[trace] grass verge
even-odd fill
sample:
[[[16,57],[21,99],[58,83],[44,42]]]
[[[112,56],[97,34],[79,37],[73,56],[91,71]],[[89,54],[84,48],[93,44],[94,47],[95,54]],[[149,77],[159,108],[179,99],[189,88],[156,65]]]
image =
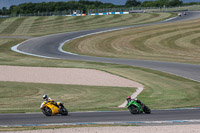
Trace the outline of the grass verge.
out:
[[[20,113],[27,112],[40,112],[39,108],[42,101],[42,95],[47,94],[56,101],[62,101],[67,109],[71,112],[72,111],[77,111],[98,110],[109,110],[109,107],[116,107],[125,101],[126,96],[129,95],[135,91],[135,88],[109,87],[94,86],[64,85],[56,84],[58,85],[52,84],[45,84],[27,83],[5,82],[0,82],[0,106],[1,104],[0,113],[12,113],[16,112]]]
[[[118,15],[114,15],[92,16],[82,16],[76,17],[62,16],[30,17],[25,17],[5,18],[0,18],[1,27],[0,28],[0,35],[11,35],[32,36],[39,36],[58,33],[77,31],[91,29],[103,28],[114,27],[138,24],[156,22],[161,21],[177,15],[176,13],[136,13],[138,14]]]
[[[150,60],[156,60],[163,61],[176,62],[196,64],[200,64],[200,47],[199,43],[200,31],[200,26],[199,19],[195,20],[168,24],[164,24],[148,26],[133,28],[126,29],[118,31],[114,31],[105,33],[97,34],[72,40],[66,43],[63,48],[66,51],[83,55],[107,57],[135,59]]]

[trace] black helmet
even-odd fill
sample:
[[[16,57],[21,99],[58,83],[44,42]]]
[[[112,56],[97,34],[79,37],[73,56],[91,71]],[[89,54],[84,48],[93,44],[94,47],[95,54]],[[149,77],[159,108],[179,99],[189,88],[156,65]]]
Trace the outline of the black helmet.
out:
[[[45,94],[43,95],[43,99],[47,99],[48,96]]]

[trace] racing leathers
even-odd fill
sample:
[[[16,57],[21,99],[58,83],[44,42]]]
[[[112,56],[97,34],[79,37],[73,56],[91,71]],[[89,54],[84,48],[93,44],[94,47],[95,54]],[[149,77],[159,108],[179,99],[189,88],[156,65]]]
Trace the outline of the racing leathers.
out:
[[[141,100],[135,99],[128,98],[127,100],[127,104],[131,101],[135,101],[141,105],[143,108],[144,104],[140,101]]]
[[[50,102],[56,106],[59,107],[60,102],[56,102],[52,99],[49,97],[48,96],[48,100],[47,98],[44,102],[41,103],[40,109],[43,109],[45,104],[48,104],[46,103]]]

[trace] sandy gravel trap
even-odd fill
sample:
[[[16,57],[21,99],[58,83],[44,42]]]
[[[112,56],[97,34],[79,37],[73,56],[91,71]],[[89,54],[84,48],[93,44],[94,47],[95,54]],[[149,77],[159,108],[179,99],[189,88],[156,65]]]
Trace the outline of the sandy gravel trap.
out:
[[[102,71],[90,69],[69,68],[60,68],[40,67],[30,67],[10,66],[0,66],[0,81],[6,81],[23,82],[42,83],[63,84],[72,84],[81,85],[102,86],[108,86],[129,87],[142,87],[144,86],[136,82],[123,78],[119,76],[113,75]]]

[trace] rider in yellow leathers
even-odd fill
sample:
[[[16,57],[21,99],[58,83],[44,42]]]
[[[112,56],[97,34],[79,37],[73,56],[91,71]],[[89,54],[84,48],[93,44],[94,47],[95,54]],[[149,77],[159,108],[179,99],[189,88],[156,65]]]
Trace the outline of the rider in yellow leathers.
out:
[[[40,107],[40,109],[43,109],[45,104],[49,102],[50,102],[56,106],[59,107],[59,106],[63,106],[60,102],[56,102],[45,94],[43,95],[43,99],[46,101],[42,102],[42,103]]]

